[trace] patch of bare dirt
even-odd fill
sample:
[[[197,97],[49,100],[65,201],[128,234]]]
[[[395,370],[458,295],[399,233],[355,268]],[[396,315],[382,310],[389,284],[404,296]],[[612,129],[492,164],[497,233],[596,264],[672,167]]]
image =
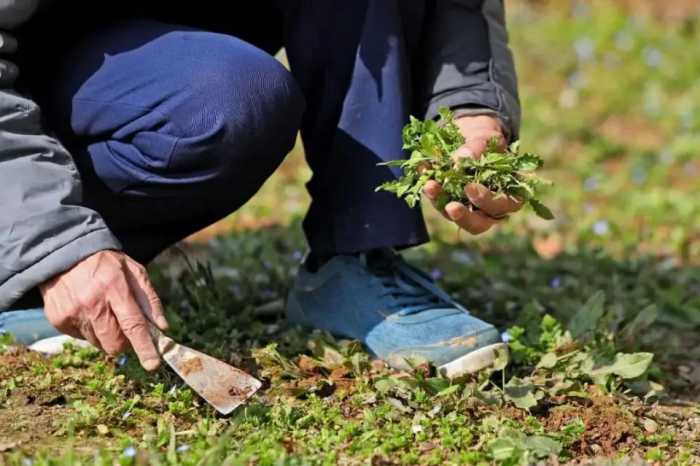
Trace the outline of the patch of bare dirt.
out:
[[[619,405],[614,397],[601,393],[596,389],[591,389],[589,403],[577,405],[569,404],[556,407],[550,410],[542,421],[548,430],[557,431],[578,418],[585,424],[585,430],[580,439],[570,449],[581,455],[598,455],[609,456],[615,454],[624,446],[631,448],[638,445],[634,437],[635,425],[634,419],[630,412]]]
[[[0,452],[7,451],[17,448],[31,448],[40,442],[44,447],[47,440],[62,424],[69,414],[65,406],[65,398],[60,391],[60,387],[48,387],[43,389],[31,386],[21,386],[22,382],[17,381],[18,387],[11,390],[4,400],[0,396],[0,438],[3,442],[0,446]],[[0,379],[6,380],[29,371],[32,365],[42,362],[43,357],[37,353],[31,353],[26,348],[18,347],[5,354],[0,355]]]

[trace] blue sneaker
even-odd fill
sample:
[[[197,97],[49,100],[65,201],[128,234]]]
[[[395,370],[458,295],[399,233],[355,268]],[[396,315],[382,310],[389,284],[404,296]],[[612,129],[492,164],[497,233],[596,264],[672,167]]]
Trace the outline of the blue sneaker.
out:
[[[290,291],[287,304],[287,317],[293,323],[321,329],[336,335],[361,341],[375,355],[396,369],[408,369],[412,363],[431,362],[444,376],[452,378],[491,366],[500,352],[508,350],[495,327],[470,315],[467,310],[453,300],[424,273],[409,265],[396,253],[385,249],[358,256],[334,256],[314,273],[302,265],[295,283]]]
[[[57,354],[63,351],[64,344],[69,342],[76,346],[87,346],[90,344],[83,340],[79,340],[67,335],[63,335],[49,323],[42,308],[13,311],[8,311],[0,313],[0,334],[5,333],[11,334],[16,342],[24,345],[28,345],[29,349],[45,354]]]
[[[0,333],[7,333],[11,334],[16,342],[29,345],[39,340],[60,335],[60,334],[48,321],[42,308],[24,310],[10,311],[0,313]]]

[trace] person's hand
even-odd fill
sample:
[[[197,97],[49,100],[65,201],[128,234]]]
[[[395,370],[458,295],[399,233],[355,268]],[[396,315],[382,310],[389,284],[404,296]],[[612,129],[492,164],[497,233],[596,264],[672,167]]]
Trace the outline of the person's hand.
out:
[[[442,215],[470,233],[475,234],[483,233],[507,217],[508,214],[515,212],[521,208],[523,203],[517,199],[503,195],[498,195],[481,184],[475,183],[465,186],[465,194],[472,205],[467,205],[460,202],[452,201],[445,205]],[[459,117],[455,122],[466,141],[464,145],[456,151],[455,157],[470,157],[478,159],[486,149],[490,140],[494,138],[499,142],[500,149],[506,149],[506,141],[500,123],[496,118],[485,115]],[[438,209],[436,202],[442,191],[441,185],[437,181],[431,180],[424,186],[424,193]],[[478,211],[471,206],[476,206]]]
[[[123,253],[115,251],[100,251],[86,258],[67,271],[57,276],[40,286],[44,301],[46,317],[51,324],[61,332],[79,338],[83,338],[112,355],[117,354],[132,346],[145,370],[153,371],[160,366],[160,358],[152,339],[144,313],[162,330],[166,330],[168,325],[163,313],[161,302],[153,288],[144,267]]]

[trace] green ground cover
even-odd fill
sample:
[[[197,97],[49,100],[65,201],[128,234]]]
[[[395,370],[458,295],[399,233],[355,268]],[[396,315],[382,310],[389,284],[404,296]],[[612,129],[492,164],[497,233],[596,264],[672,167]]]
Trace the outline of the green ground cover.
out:
[[[151,270],[167,308],[175,339],[249,369],[267,381],[265,390],[227,419],[218,416],[167,370],[147,376],[132,357],[111,359],[90,350],[73,350],[49,360],[0,340],[0,465],[135,464],[510,464],[700,464],[700,182],[700,79],[700,17],[669,23],[619,10],[612,1],[509,4],[511,37],[519,70],[524,111],[523,150],[536,150],[545,160],[543,175],[556,183],[543,200],[554,211],[555,221],[542,221],[530,212],[514,216],[499,231],[475,238],[460,233],[426,208],[435,242],[406,253],[475,313],[511,331],[512,362],[474,377],[449,383],[424,366],[399,374],[368,358],[359,345],[288,327],[282,317],[284,295],[305,248],[298,221],[309,201],[302,185],[309,176],[297,151],[248,206],[198,238],[220,234],[207,243],[187,243],[161,257]]]

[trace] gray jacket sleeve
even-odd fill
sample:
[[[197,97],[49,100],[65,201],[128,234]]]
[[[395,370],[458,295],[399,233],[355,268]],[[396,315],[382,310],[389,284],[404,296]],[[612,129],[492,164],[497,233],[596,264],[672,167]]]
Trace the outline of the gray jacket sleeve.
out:
[[[424,75],[422,84],[426,118],[435,118],[438,108],[445,106],[450,108],[481,113],[492,113],[500,119],[509,139],[517,139],[520,125],[520,107],[517,89],[517,82],[513,59],[508,44],[503,0],[436,0],[426,28]]]
[[[0,312],[7,309],[28,291],[97,251],[108,249],[120,249],[119,243],[96,212],[81,206],[81,186],[78,172],[69,154],[61,144],[42,130],[40,109],[34,102],[9,89],[10,84],[6,79],[0,91]],[[15,66],[6,61],[5,71]],[[0,36],[6,39],[11,37],[0,30]],[[0,0],[0,19],[2,19],[2,0]]]

